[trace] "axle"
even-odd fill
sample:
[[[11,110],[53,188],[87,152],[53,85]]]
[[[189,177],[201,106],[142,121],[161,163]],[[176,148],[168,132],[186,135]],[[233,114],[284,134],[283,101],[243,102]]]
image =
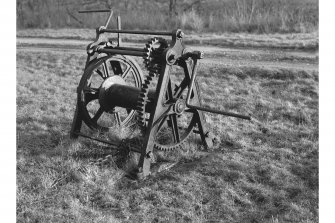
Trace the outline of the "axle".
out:
[[[107,112],[112,110],[116,107],[120,107],[132,110],[137,110],[138,99],[142,89],[127,85],[125,81],[122,77],[116,75],[108,78],[104,81],[99,90],[99,102],[102,108]],[[150,90],[148,96],[150,101],[147,105],[147,109],[146,112],[151,112],[153,108],[153,104],[152,102],[155,96],[155,90]]]

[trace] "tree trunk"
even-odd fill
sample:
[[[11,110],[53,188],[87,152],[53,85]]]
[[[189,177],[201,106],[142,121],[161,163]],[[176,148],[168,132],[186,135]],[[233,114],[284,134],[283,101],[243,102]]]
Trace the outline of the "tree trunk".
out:
[[[176,0],[170,0],[169,9],[169,15],[170,17],[174,15],[176,15]]]

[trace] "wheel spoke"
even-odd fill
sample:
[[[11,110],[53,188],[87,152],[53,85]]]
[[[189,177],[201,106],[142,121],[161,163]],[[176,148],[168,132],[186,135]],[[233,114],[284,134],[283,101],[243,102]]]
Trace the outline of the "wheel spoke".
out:
[[[132,67],[128,66],[125,72],[124,71],[121,77],[124,78],[127,76],[131,68]]]
[[[103,64],[105,76],[107,77],[111,76],[109,74],[108,67],[106,63],[106,61],[104,61]]]
[[[87,104],[93,100],[98,99],[99,95],[99,89],[97,88],[93,88],[89,87],[84,89],[85,96],[85,100],[86,104]]]
[[[104,73],[99,69],[97,69],[96,72],[101,78],[105,79],[108,77],[105,75],[105,71]]]
[[[178,127],[177,118],[176,114],[171,114],[173,115],[169,115],[169,119],[171,120],[171,127],[174,139],[175,144],[176,143],[180,142],[180,137]]]
[[[114,115],[116,122],[118,126],[121,126],[121,120],[118,112],[115,112]]]
[[[172,88],[171,79],[169,79],[168,88],[167,86],[169,100],[172,100],[173,98],[173,92]]]
[[[89,87],[86,87],[83,89],[85,93],[98,93],[99,92],[99,88],[92,87],[88,86]]]
[[[177,90],[174,94],[175,99],[176,98],[180,98],[182,95],[182,94],[187,87],[188,87],[188,83],[189,83],[188,79],[185,77],[179,86]]]
[[[97,112],[92,119],[95,123],[96,123],[103,113],[105,111],[100,107]]]
[[[158,126],[157,131],[158,133],[159,131],[166,122],[166,120],[167,116],[165,116],[161,121]]]
[[[122,68],[120,62],[118,61],[112,60],[114,61],[110,61],[111,66],[114,73],[114,75],[122,75],[123,71],[122,73]]]

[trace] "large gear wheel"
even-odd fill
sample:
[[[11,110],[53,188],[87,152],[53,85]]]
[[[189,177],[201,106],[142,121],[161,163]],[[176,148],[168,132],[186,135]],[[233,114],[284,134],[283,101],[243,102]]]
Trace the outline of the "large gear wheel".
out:
[[[171,151],[177,149],[182,148],[184,143],[185,143],[193,131],[193,130],[196,125],[196,114],[191,109],[187,109],[185,103],[186,96],[187,92],[187,87],[181,85],[177,86],[173,92],[173,96],[176,100],[173,107],[174,114],[171,114],[164,117],[158,125],[159,126],[154,138],[154,148],[159,150],[166,151]]]
[[[177,112],[174,114],[164,117],[160,123],[154,139],[154,148],[159,150],[170,151],[181,147],[188,137],[192,132],[195,125],[194,114],[190,111],[186,111],[185,106],[186,90],[188,86],[185,84],[176,85],[172,93],[172,97],[177,100],[174,105],[174,111],[178,110],[178,106],[184,107],[180,113]],[[164,58],[161,57],[162,53],[168,46],[167,42],[163,39],[159,38],[152,38],[145,47],[146,55],[144,58],[144,64],[148,71],[149,72],[145,79],[144,83],[142,85],[141,91],[138,102],[138,121],[141,126],[146,127],[148,123],[149,116],[149,112],[146,111],[146,105],[150,102],[149,93],[150,84],[153,83],[154,79],[158,77]],[[183,75],[176,75],[180,78]]]

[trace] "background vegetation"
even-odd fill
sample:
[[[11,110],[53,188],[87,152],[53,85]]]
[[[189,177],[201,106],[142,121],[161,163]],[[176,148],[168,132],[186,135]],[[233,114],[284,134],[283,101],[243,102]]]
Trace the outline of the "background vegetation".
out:
[[[123,29],[141,29],[160,30],[173,29],[177,26],[187,30],[191,30],[197,32],[203,31],[208,32],[245,32],[268,33],[279,32],[283,33],[288,32],[309,32],[318,30],[318,0],[182,0],[178,1],[174,0],[167,1],[161,0],[156,1],[150,0],[76,0],[17,0],[17,26],[19,29],[26,28],[61,28],[65,27],[82,28],[91,28],[103,24],[106,18],[105,13],[87,14],[80,14],[76,11],[80,9],[115,8],[115,16],[119,14],[122,16]]]

